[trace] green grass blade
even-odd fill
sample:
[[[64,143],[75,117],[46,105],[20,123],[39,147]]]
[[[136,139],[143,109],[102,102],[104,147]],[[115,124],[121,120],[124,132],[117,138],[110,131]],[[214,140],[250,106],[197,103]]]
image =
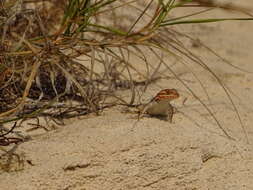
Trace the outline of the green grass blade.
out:
[[[215,19],[209,18],[211,19],[198,19],[186,20],[182,21],[170,22],[171,21],[165,22],[160,24],[160,26],[178,25],[179,24],[189,24],[204,23],[218,22],[225,21],[236,21],[241,20],[239,21],[245,20],[243,21],[253,20],[253,18],[225,18]]]

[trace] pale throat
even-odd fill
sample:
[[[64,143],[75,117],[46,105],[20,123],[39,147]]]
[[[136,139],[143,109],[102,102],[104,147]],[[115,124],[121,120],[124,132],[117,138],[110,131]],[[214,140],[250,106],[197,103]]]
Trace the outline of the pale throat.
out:
[[[151,107],[147,109],[147,112],[152,115],[167,115],[168,113],[168,106],[170,103],[170,99],[166,99],[162,100],[156,101],[156,104],[151,106]]]

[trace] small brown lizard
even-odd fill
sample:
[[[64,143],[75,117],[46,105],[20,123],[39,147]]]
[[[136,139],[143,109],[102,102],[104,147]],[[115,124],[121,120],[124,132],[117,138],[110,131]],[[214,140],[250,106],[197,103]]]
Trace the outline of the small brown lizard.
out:
[[[172,122],[172,118],[174,113],[174,109],[172,105],[169,103],[173,100],[179,98],[179,93],[174,89],[163,89],[165,90],[161,90],[151,101],[144,105],[139,106],[138,109],[140,110],[138,118],[139,119],[146,113],[151,116],[159,117],[159,118],[167,120],[169,119],[170,122]]]

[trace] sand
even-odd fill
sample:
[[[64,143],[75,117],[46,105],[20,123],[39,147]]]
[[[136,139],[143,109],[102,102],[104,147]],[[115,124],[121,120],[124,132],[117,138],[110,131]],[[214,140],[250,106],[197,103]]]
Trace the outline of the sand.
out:
[[[19,190],[125,190],[133,189],[144,190],[157,189],[161,190],[168,189],[173,190],[253,190],[253,130],[252,126],[253,116],[252,102],[253,98],[253,77],[251,73],[242,72],[223,63],[216,57],[207,52],[204,48],[195,46],[194,42],[188,40],[185,45],[190,48],[205,60],[205,61],[231,90],[233,94],[232,97],[241,115],[242,121],[247,131],[249,143],[235,113],[224,92],[213,77],[199,68],[194,71],[205,83],[208,93],[212,98],[210,106],[223,126],[236,140],[229,140],[215,123],[207,112],[176,80],[166,81],[161,80],[150,86],[145,97],[149,98],[162,88],[177,88],[182,96],[187,98],[186,104],[182,105],[183,97],[172,103],[180,111],[174,115],[173,123],[153,118],[146,117],[137,122],[136,115],[122,112],[122,106],[106,109],[100,116],[88,115],[82,118],[69,120],[65,126],[61,126],[54,130],[31,136],[31,140],[20,145],[17,150],[24,162],[21,171],[0,172],[0,189]],[[240,68],[253,72],[253,39],[252,35],[253,27],[253,21],[237,21],[209,24],[177,26],[179,30],[199,39],[211,48]],[[192,76],[184,66],[175,68],[178,73],[184,73],[183,77],[199,96],[205,98],[203,91],[197,82],[192,82]],[[227,12],[219,11],[214,11],[209,16],[226,16]],[[251,0],[243,1],[243,3],[253,8]],[[241,14],[233,14],[237,16]]]

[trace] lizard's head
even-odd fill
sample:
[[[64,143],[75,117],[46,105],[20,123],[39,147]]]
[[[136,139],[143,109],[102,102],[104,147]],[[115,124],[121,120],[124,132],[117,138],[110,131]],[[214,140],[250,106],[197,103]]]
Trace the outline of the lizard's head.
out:
[[[156,95],[154,99],[158,102],[159,101],[165,100],[169,101],[179,98],[179,94],[176,89],[164,89],[162,90]]]

